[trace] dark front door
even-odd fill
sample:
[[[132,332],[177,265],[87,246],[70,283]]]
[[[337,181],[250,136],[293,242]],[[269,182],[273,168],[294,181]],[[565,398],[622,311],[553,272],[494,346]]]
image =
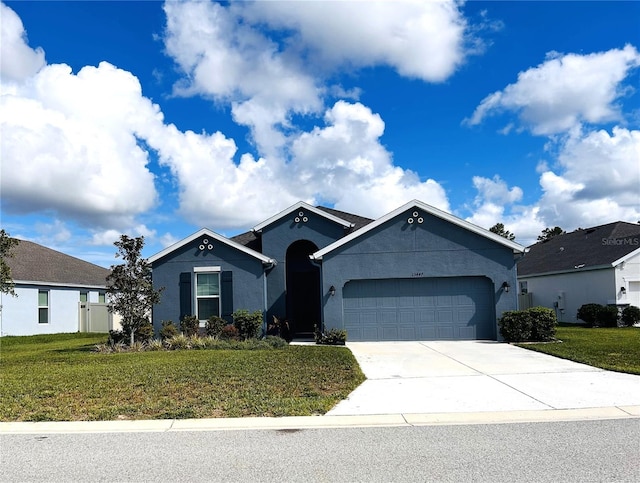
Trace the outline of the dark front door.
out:
[[[317,246],[308,240],[299,240],[290,245],[287,251],[286,260],[287,318],[294,333],[298,337],[311,336],[314,330],[314,325],[320,325],[320,268],[310,262],[309,255],[318,250]]]

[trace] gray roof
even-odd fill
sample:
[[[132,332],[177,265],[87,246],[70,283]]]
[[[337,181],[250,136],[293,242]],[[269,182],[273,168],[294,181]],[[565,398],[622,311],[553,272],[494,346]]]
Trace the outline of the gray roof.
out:
[[[608,266],[635,251],[640,249],[640,225],[620,221],[585,229],[579,229],[572,232],[556,236],[546,241],[537,243],[529,247],[529,252],[518,263],[518,277],[523,276]]]
[[[10,267],[12,279],[16,282],[37,282],[76,287],[79,286],[106,287],[106,278],[109,274],[110,270],[37,244],[29,241],[17,240],[20,242],[9,251],[13,256],[5,258],[6,263]]]
[[[322,206],[317,206],[317,208],[329,214],[337,217],[343,220],[355,224],[347,233],[352,232],[374,221],[372,219]],[[232,240],[240,244],[262,253],[262,246],[261,239],[255,235],[254,231],[248,231],[235,236],[231,237]]]

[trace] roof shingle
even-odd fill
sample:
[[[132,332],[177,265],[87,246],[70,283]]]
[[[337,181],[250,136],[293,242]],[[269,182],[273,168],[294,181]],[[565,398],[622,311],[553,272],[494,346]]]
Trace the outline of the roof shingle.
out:
[[[546,241],[537,243],[531,246],[527,255],[518,262],[518,276],[523,276],[555,272],[569,271],[581,268],[590,268],[609,265],[636,250],[640,249],[640,225],[620,221],[585,229],[579,229],[572,232],[556,236]]]
[[[4,259],[10,268],[12,279],[16,282],[23,281],[62,284],[72,286],[89,286],[106,287],[106,278],[111,271],[104,268],[29,241],[17,240],[20,242],[9,251],[12,256]]]

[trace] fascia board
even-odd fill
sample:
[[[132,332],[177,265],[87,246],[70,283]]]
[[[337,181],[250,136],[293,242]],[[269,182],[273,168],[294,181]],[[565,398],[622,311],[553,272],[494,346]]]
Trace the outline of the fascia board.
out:
[[[640,248],[639,248],[635,250],[622,257],[617,260],[613,261],[611,265],[615,267],[621,263],[625,262],[637,255],[640,255]]]
[[[251,230],[255,233],[259,233],[266,227],[293,212],[299,209],[302,209],[310,211],[324,218],[341,225],[346,228],[350,228],[354,226],[354,224],[340,218],[310,205],[302,201],[300,201],[257,225]]]
[[[506,239],[485,229],[429,205],[418,200],[413,200],[409,202],[341,239],[314,253],[310,257],[315,260],[320,260],[324,255],[357,238],[378,227],[409,209],[416,207],[434,216],[438,217],[510,248],[516,253],[526,253],[528,249],[517,243]]]
[[[152,263],[160,259],[178,249],[188,244],[202,236],[207,236],[219,242],[229,246],[258,259],[264,264],[275,264],[274,260],[256,251],[246,247],[223,236],[218,234],[207,228],[203,228],[197,232],[149,257],[148,261]]]

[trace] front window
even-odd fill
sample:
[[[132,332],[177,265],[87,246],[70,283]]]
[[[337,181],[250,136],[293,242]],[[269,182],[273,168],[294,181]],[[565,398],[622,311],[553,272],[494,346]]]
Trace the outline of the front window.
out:
[[[39,290],[38,295],[38,320],[39,324],[49,324],[49,291],[45,290]]]
[[[104,292],[100,292],[98,296],[98,302],[101,303],[106,303],[106,297]]]
[[[220,316],[220,280],[219,273],[196,273],[196,298],[197,316],[199,320],[203,321],[212,316]]]

